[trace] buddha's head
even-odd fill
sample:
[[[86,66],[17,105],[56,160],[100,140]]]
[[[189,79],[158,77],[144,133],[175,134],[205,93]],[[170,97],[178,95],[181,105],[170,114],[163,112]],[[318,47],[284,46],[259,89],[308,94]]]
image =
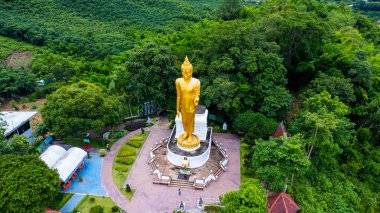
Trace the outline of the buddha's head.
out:
[[[181,67],[182,77],[183,77],[185,81],[189,81],[191,79],[193,70],[193,66],[192,65],[189,61],[187,55],[185,59],[185,60],[182,65]]]

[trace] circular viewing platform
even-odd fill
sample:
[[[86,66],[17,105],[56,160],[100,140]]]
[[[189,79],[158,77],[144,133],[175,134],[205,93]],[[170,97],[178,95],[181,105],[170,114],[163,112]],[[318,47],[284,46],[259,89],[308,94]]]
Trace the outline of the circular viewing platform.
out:
[[[167,157],[170,163],[177,166],[182,166],[182,160],[186,157],[188,158],[189,162],[189,168],[197,168],[203,166],[208,160],[210,156],[211,146],[212,127],[208,127],[207,129],[207,133],[206,140],[201,140],[200,143],[200,147],[195,150],[188,150],[178,147],[177,143],[177,139],[175,138],[176,128],[173,128],[169,141],[167,145],[167,151],[168,149]]]

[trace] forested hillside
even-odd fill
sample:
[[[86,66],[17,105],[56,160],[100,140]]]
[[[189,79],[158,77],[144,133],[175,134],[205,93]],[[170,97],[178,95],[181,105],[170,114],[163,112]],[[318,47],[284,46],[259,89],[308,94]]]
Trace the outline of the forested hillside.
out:
[[[206,106],[212,114],[227,122],[232,132],[244,133],[242,140],[242,180],[259,179],[248,183],[264,183],[265,188],[272,191],[288,190],[303,212],[380,212],[380,27],[369,18],[353,11],[352,7],[345,4],[328,3],[311,0],[269,0],[258,5],[242,5],[237,0],[203,1],[156,0],[136,1],[4,1],[0,1],[0,34],[44,47],[33,50],[32,68],[26,71],[47,82],[43,90],[47,95],[47,105],[52,110],[60,107],[54,101],[56,97],[63,97],[70,88],[81,89],[78,85],[87,85],[115,102],[122,101],[126,113],[147,101],[153,101],[161,109],[174,110],[174,79],[180,76],[179,68],[186,54],[194,67],[194,76],[201,80],[201,104]],[[292,137],[270,139],[277,124],[284,120]],[[111,122],[97,122],[97,130],[122,118],[123,113],[118,109]],[[229,209],[238,204],[229,195],[223,200]],[[75,128],[75,121],[88,118],[92,111],[88,109],[83,117],[73,119],[71,125]],[[24,91],[20,93],[7,92],[6,97],[16,97],[29,93]],[[260,185],[250,187],[244,184],[247,190],[263,191]],[[105,104],[102,113],[114,108],[114,104]],[[4,67],[1,72],[13,73],[12,68]],[[50,129],[58,129],[51,121],[46,127]],[[242,193],[241,205],[249,206]],[[48,111],[42,114],[53,120]],[[82,129],[92,127],[80,124]],[[74,84],[82,80],[92,83],[83,82]]]
[[[62,1],[52,0],[47,1],[15,0],[2,0],[0,6],[0,34],[2,35],[24,40],[36,45],[48,45],[55,50],[99,58],[103,58],[110,54],[116,54],[122,51],[130,49],[143,38],[152,36],[153,33],[171,32],[182,28],[192,22],[198,21],[204,18],[210,18],[213,10],[222,0],[213,0],[209,1],[203,0],[189,1],[167,0],[163,1],[151,0],[125,0],[109,1],[105,0],[83,1],[76,0],[74,1],[67,0]]]

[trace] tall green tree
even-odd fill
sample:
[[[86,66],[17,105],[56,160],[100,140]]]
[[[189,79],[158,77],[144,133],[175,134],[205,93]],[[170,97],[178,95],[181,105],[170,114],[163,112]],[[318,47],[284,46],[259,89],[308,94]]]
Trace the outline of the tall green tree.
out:
[[[264,115],[261,113],[257,113],[250,110],[243,113],[239,114],[236,118],[233,123],[233,128],[237,131],[243,132],[247,134],[244,138],[244,141],[252,141],[248,143],[250,143],[254,141],[254,139],[262,138],[266,139],[273,134],[274,131],[277,125],[277,123],[274,119],[268,118]]]
[[[43,212],[58,193],[60,188],[59,176],[57,172],[48,168],[46,164],[36,155],[0,155],[0,171],[1,169],[0,178],[1,183],[0,190],[0,211],[3,212],[15,213],[24,212]]]
[[[292,123],[292,131],[301,133],[306,136],[308,146],[307,151],[307,156],[317,165],[321,168],[329,169],[333,165],[337,166],[337,155],[342,152],[342,147],[348,145],[353,133],[352,131],[353,125],[345,116],[349,113],[349,108],[343,103],[339,101],[338,97],[332,97],[326,90],[321,93],[315,95],[304,101],[304,109],[299,112]]]
[[[46,127],[59,136],[66,136],[70,135],[77,136],[83,136],[88,131],[92,131],[96,132],[106,127],[117,123],[123,118],[124,110],[123,106],[117,97],[107,96],[98,86],[82,81],[68,86],[64,86],[60,88],[55,92],[48,96],[42,112],[41,111]]]
[[[260,179],[260,180],[265,181],[268,189],[272,191],[281,191],[284,189],[285,185],[293,181],[293,176],[301,175],[305,174],[310,164],[310,163],[306,156],[305,149],[305,141],[300,134],[288,138],[284,137],[276,138],[266,141],[261,139],[256,142],[252,159],[252,166],[255,172]]]
[[[9,154],[29,154],[32,150],[33,146],[31,146],[28,142],[28,138],[25,136],[14,135],[10,140],[6,140],[2,138],[2,133],[0,133],[0,155]]]
[[[256,179],[252,179],[242,184],[241,183],[239,190],[235,191],[231,191],[220,197],[225,208],[223,209],[227,212],[236,213],[247,213],[245,212],[259,213],[266,212],[266,193],[260,182]]]
[[[174,102],[167,101],[174,98],[175,90],[174,82],[177,77],[180,76],[180,64],[176,62],[176,58],[171,51],[171,48],[166,46],[159,46],[154,43],[148,43],[131,51],[126,62],[126,70],[118,70],[114,76],[120,76],[127,81],[121,82],[117,80],[116,88],[127,92],[135,103],[141,104],[146,101],[154,101],[157,107],[166,107],[167,104],[173,103],[174,107]]]
[[[351,79],[347,78],[332,76],[327,75],[322,73],[319,73],[317,77],[311,81],[307,88],[302,94],[305,100],[306,99],[324,91],[328,92],[335,97],[338,97],[340,101],[348,105],[353,103],[356,99],[354,92],[353,84],[351,83]]]
[[[240,1],[241,0],[224,0],[224,1],[218,10],[219,16],[221,18],[224,20],[231,20],[239,18],[241,8]]]

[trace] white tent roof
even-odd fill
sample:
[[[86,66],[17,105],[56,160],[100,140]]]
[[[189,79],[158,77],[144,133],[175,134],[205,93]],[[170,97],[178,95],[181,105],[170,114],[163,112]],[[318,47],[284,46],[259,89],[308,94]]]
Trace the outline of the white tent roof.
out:
[[[48,168],[57,169],[59,175],[62,182],[66,182],[69,177],[74,173],[77,168],[83,161],[87,155],[87,153],[83,150],[79,148],[75,147],[71,148],[67,151],[62,148],[56,145],[52,145],[39,157],[50,167]]]
[[[35,115],[38,113],[35,111],[1,111],[0,114],[1,119],[6,122],[5,129],[5,136],[6,136],[11,133],[16,129],[18,128],[28,121]]]
[[[64,156],[67,151],[63,148],[59,146],[55,145],[52,145],[40,155],[40,158],[47,164],[49,168],[51,168]]]

